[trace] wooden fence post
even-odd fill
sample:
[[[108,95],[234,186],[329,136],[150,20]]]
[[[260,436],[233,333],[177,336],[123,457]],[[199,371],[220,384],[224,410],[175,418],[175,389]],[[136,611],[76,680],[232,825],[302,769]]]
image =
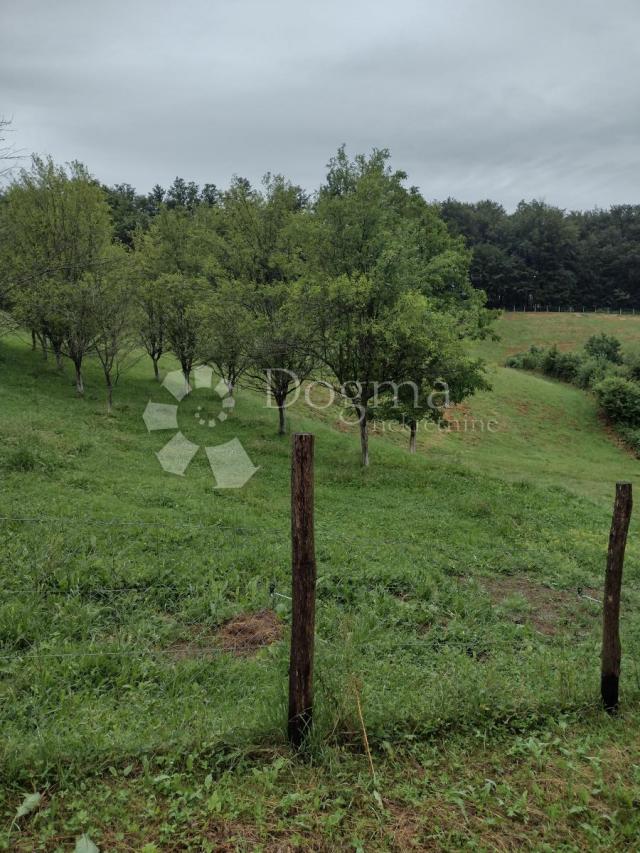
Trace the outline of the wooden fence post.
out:
[[[288,738],[296,749],[301,746],[312,725],[316,574],[316,566],[314,540],[314,435],[305,433],[293,435],[291,487],[292,573],[292,617],[289,680]]]
[[[610,713],[614,713],[618,707],[620,664],[621,660],[621,648],[619,630],[619,621],[621,586],[625,549],[632,508],[632,484],[627,482],[617,482],[616,493],[609,542],[604,588],[601,682],[601,696],[605,709]]]

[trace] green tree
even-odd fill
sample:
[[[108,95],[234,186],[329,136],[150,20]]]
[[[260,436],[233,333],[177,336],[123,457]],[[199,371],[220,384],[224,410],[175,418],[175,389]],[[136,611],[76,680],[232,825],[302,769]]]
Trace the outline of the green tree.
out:
[[[220,226],[222,241],[219,253],[221,274],[235,293],[233,299],[240,302],[234,322],[242,324],[241,336],[234,348],[235,358],[241,353],[244,360],[243,371],[254,386],[265,390],[275,401],[279,417],[279,434],[285,434],[287,399],[309,375],[315,362],[308,344],[308,329],[298,321],[292,297],[292,289],[304,266],[301,241],[302,233],[297,227],[297,221],[305,212],[307,201],[302,190],[281,177],[268,174],[263,180],[261,190],[255,190],[245,179],[236,179],[222,199]]]
[[[171,350],[179,362],[184,376],[186,386],[189,386],[191,372],[194,364],[199,358],[203,348],[204,323],[208,308],[208,288],[204,280],[177,273],[167,273],[159,277],[160,286],[166,294],[166,327],[167,337]]]
[[[75,372],[76,391],[81,397],[84,393],[84,381],[82,371],[84,359],[93,349],[99,332],[97,295],[95,287],[95,273],[87,272],[75,283],[64,282],[56,289],[54,302],[56,315],[60,317],[63,330],[61,352],[72,361]]]
[[[137,193],[134,187],[126,183],[121,183],[110,187],[105,185],[103,189],[111,211],[115,239],[129,248],[133,247],[134,236],[137,230],[145,230],[149,227],[150,218],[148,210],[146,197]]]
[[[168,311],[167,294],[158,279],[149,280],[136,277],[133,287],[134,305],[132,316],[132,320],[140,342],[152,362],[155,379],[160,381],[159,361],[168,346],[167,333],[167,317]]]
[[[618,364],[622,363],[621,342],[615,337],[602,332],[589,338],[584,345],[585,352],[592,357],[612,362]]]
[[[253,291],[246,292],[239,282],[230,283],[225,282],[212,292],[202,318],[202,328],[200,349],[202,360],[215,368],[232,394],[241,379],[251,367],[255,355],[257,328],[257,320],[251,308],[253,301]]]
[[[118,246],[113,246],[111,252],[111,263],[103,265],[91,273],[86,273],[88,287],[92,293],[95,316],[95,330],[92,349],[101,365],[107,391],[107,413],[111,414],[113,406],[113,390],[125,368],[131,364],[127,357],[132,355],[137,342],[134,332],[132,308],[134,296],[127,270],[130,260],[126,253]]]
[[[373,412],[375,417],[399,422],[409,430],[409,451],[415,454],[417,447],[417,433],[419,425],[428,421],[439,424],[444,418],[446,410],[450,405],[457,404],[476,392],[490,389],[481,361],[467,355],[462,344],[451,326],[447,328],[440,323],[438,315],[427,311],[420,319],[422,324],[417,333],[425,335],[424,358],[417,371],[422,377],[420,385],[411,383],[384,391],[380,405]]]
[[[76,386],[79,394],[83,393],[82,362],[93,342],[95,327],[90,290],[87,286],[87,277],[111,262],[110,251],[112,229],[109,208],[103,192],[82,164],[75,162],[65,167],[55,165],[51,159],[33,156],[30,170],[23,169],[9,187],[2,209],[2,227],[7,239],[3,260],[7,275],[11,283],[10,301],[22,320],[30,324],[34,334],[39,335],[45,348],[49,342],[58,356],[65,353],[72,361],[76,372]]]
[[[309,255],[312,267],[298,290],[299,310],[306,323],[314,329],[314,346],[337,388],[357,413],[360,431],[362,465],[369,464],[368,425],[371,404],[382,386],[392,383],[397,387],[413,381],[419,388],[428,377],[427,365],[434,352],[428,330],[440,325],[453,339],[481,333],[485,319],[482,294],[472,288],[468,279],[469,253],[458,238],[452,238],[435,209],[424,202],[416,192],[404,189],[405,174],[388,167],[389,152],[376,150],[369,158],[360,155],[350,161],[342,147],[331,161],[326,181],[321,189],[315,207],[315,221],[309,225]]]
[[[183,340],[190,322],[184,327],[185,317],[178,323],[179,305],[175,297],[180,290],[179,283],[183,283],[184,294],[188,296],[194,287],[201,296],[201,308],[204,313],[209,294],[225,280],[220,268],[221,240],[219,233],[219,214],[213,206],[202,205],[193,211],[180,207],[169,208],[162,206],[146,232],[137,231],[134,240],[134,258],[137,326],[142,343],[153,363],[154,375],[159,378],[158,362],[166,348],[183,347],[177,343],[178,338]],[[198,342],[205,344],[199,330]],[[198,353],[186,360],[192,363]]]

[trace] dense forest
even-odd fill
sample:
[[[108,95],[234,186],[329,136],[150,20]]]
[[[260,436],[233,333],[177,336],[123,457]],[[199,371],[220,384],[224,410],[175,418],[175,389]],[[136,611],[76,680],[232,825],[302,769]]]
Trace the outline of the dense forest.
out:
[[[568,212],[540,201],[521,202],[513,213],[508,214],[500,204],[487,200],[473,204],[447,199],[438,206],[453,235],[463,235],[473,252],[470,274],[473,284],[486,292],[489,306],[511,309],[558,307],[563,309],[602,308],[631,309],[640,306],[640,205],[618,205],[606,210],[576,211]]]
[[[499,203],[489,200],[469,204],[450,198],[436,204],[452,235],[462,236],[473,253],[470,274],[473,285],[487,293],[489,307],[519,308],[631,309],[640,307],[640,205],[616,205],[607,210],[566,211],[537,200],[521,202],[511,215]],[[219,205],[222,194],[214,184],[198,185],[178,177],[167,190],[157,184],[148,195],[140,194],[128,183],[104,188],[112,211],[116,236],[124,245],[131,245],[136,228],[146,229],[162,206],[192,210],[199,205]]]

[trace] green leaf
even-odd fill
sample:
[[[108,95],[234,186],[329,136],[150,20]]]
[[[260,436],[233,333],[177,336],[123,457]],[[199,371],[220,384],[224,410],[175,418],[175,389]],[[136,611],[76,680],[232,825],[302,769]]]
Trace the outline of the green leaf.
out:
[[[76,842],[74,853],[99,853],[99,849],[87,835],[83,834]]]
[[[37,808],[42,798],[41,794],[36,792],[25,796],[21,804],[17,809],[14,820],[16,820],[29,814]]]

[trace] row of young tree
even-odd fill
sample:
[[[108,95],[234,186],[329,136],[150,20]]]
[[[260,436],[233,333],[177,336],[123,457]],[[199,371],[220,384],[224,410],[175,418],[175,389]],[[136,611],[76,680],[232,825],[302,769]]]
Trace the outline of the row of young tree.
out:
[[[485,291],[490,306],[510,308],[515,305],[532,309],[536,306],[587,308],[640,308],[640,205],[616,205],[607,210],[576,211],[568,212],[540,201],[521,202],[511,215],[500,204],[487,200],[472,204],[449,199],[439,204],[440,211],[452,234],[463,236],[473,253],[470,274],[474,286]]]
[[[137,222],[126,240],[118,230],[109,193],[78,162],[62,167],[38,157],[15,177],[0,201],[0,304],[62,368],[66,359],[73,364],[78,395],[84,392],[83,365],[88,357],[96,358],[102,367],[111,411],[114,387],[135,351],[146,350],[158,379],[160,358],[169,351],[178,360],[187,383],[196,363],[211,364],[232,390],[244,382],[266,388],[279,407],[279,432],[284,432],[287,399],[303,380],[319,379],[340,393],[358,416],[363,464],[368,464],[368,425],[374,403],[383,405],[386,416],[406,422],[415,436],[415,425],[421,418],[441,419],[443,409],[432,405],[432,390],[446,382],[450,401],[456,402],[486,385],[481,363],[465,355],[464,339],[485,335],[492,317],[482,292],[472,287],[469,277],[471,254],[460,237],[452,236],[436,207],[405,186],[406,175],[390,168],[386,149],[350,159],[342,147],[329,163],[326,180],[312,198],[282,177],[267,175],[259,189],[238,178],[226,190],[186,188],[188,203],[177,203],[175,196],[157,193],[157,208],[146,222]]]

